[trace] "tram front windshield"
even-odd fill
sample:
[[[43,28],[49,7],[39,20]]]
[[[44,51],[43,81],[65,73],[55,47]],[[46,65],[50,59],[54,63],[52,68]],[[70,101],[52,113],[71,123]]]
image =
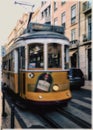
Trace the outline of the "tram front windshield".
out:
[[[48,45],[48,68],[60,68],[61,66],[61,45],[56,43],[52,43]]]
[[[44,45],[42,44],[31,44],[29,47],[29,68],[43,68],[44,66]]]
[[[61,68],[62,66],[62,53],[61,46],[63,45],[56,43],[51,43],[47,44],[47,48],[45,51],[44,45],[46,44],[34,43],[34,44],[30,44],[29,46],[28,57],[29,61],[28,59],[29,65],[28,64],[29,68],[29,69],[34,68],[41,68],[43,69],[45,64],[44,63],[44,62],[46,59],[43,58],[47,57],[47,69],[48,68]],[[46,55],[48,56],[45,56]]]

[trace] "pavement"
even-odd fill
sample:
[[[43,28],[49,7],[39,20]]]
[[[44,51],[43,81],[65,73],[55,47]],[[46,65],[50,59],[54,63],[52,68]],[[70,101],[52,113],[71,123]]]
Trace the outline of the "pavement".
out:
[[[11,110],[7,102],[5,100],[5,110],[6,116],[2,116],[2,113],[1,116],[2,120],[1,121],[1,129],[6,129],[6,128],[10,129],[11,128],[12,130],[13,126],[11,126]],[[14,128],[21,128],[21,127],[19,123],[16,118],[15,116],[14,119]]]
[[[0,118],[1,116],[0,121],[0,128],[3,129],[10,129],[11,127],[11,111],[8,104],[7,103],[8,102],[5,102],[6,104],[5,113],[6,111],[7,115],[6,117],[2,117],[2,107],[0,107]],[[85,81],[85,87],[84,85],[85,89],[92,89],[92,81]],[[15,117],[14,128],[19,128],[20,130],[21,127],[19,123]],[[1,101],[0,99],[0,104],[2,104],[2,94],[0,91],[0,95],[1,99],[0,97]]]
[[[93,83],[93,81],[86,80],[85,83],[85,84],[84,88],[88,89],[92,89]]]
[[[91,86],[92,82],[93,81],[85,80],[85,86]]]

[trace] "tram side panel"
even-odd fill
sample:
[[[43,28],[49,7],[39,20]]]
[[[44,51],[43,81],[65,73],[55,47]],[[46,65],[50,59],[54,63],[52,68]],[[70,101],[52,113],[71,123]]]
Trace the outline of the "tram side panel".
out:
[[[13,92],[17,94],[18,92],[18,74],[13,73],[11,74],[10,75],[10,87]]]
[[[13,91],[13,92],[17,94],[18,92],[18,74],[13,73],[12,71],[12,73],[5,71],[3,71],[3,82],[2,80],[3,84],[4,85],[9,89]]]
[[[7,87],[7,88],[11,90],[15,93],[17,94],[18,92],[18,72],[15,71],[15,66],[17,66],[16,62],[14,62],[18,60],[15,59],[15,55],[13,50],[12,52],[8,53],[5,57],[4,56],[2,61],[3,61],[2,73],[3,75],[2,74],[2,79],[3,85]]]
[[[3,70],[2,71],[2,82],[4,86],[10,86],[10,85],[9,82],[10,84],[9,79],[9,75],[7,71]]]

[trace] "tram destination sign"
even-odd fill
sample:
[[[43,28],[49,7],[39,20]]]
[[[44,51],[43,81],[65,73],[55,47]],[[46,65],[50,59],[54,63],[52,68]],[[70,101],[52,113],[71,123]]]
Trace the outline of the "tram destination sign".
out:
[[[28,27],[28,28],[30,32],[39,31],[48,31],[57,32],[63,34],[64,34],[64,27],[60,26],[57,26],[45,24],[34,23],[30,23]]]

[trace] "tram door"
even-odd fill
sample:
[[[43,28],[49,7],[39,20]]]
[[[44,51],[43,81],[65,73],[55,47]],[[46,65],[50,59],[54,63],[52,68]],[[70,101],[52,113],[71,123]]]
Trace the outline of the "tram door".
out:
[[[25,89],[26,91],[25,86],[26,88],[25,81],[25,72],[21,71],[24,69],[25,69],[25,47],[20,47],[18,50],[18,89],[20,96],[22,96],[24,99],[25,95]]]

